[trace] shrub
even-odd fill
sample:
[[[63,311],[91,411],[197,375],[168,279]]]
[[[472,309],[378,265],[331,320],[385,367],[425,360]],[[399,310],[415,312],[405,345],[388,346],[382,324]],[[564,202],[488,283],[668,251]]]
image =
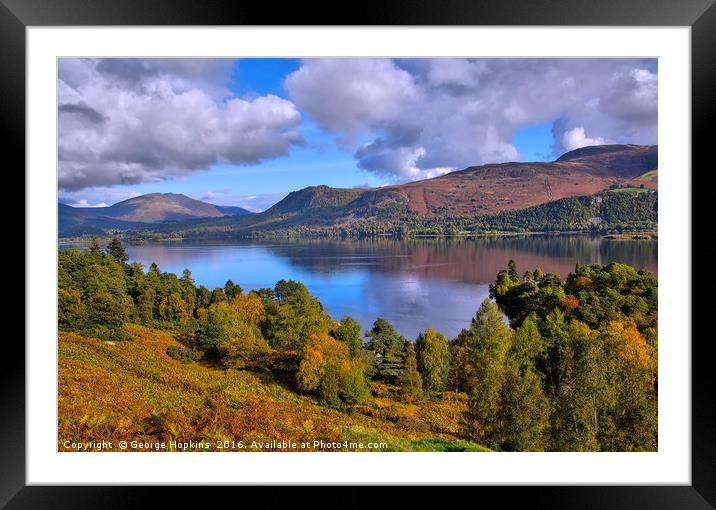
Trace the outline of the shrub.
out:
[[[236,337],[226,342],[220,347],[220,351],[222,358],[222,363],[225,367],[237,369],[260,370],[268,369],[269,362],[268,358],[272,351],[271,347],[268,344],[263,338],[241,337]]]
[[[201,359],[202,355],[201,351],[176,345],[169,345],[166,350],[166,354],[172,358],[183,363],[188,363],[197,361]]]

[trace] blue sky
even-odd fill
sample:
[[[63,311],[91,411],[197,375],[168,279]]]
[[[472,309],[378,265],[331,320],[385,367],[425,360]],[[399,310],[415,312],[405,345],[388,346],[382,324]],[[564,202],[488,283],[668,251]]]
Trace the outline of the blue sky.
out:
[[[67,59],[60,64],[60,200],[73,205],[107,205],[143,193],[162,192],[180,193],[221,205],[238,205],[256,211],[264,210],[291,191],[318,184],[336,187],[378,186],[430,177],[477,164],[507,161],[551,161],[567,150],[586,145],[609,143],[656,143],[656,60],[639,59],[546,59],[536,60],[412,59],[400,61],[388,59],[264,59],[181,61],[123,59],[91,60]]]

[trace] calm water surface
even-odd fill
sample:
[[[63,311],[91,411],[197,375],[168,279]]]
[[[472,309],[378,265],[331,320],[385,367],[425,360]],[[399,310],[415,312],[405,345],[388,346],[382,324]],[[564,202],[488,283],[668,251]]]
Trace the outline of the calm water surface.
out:
[[[574,236],[534,236],[451,240],[437,239],[403,241],[383,239],[345,241],[237,242],[191,242],[152,244],[125,247],[130,260],[142,263],[146,268],[155,261],[162,271],[180,274],[186,268],[190,269],[195,280],[209,288],[222,287],[228,278],[246,290],[271,287],[280,279],[293,279],[304,283],[312,294],[318,297],[334,320],[348,314],[369,330],[376,317],[383,317],[393,324],[401,335],[414,339],[424,328],[433,327],[453,338],[463,328],[467,327],[478,306],[488,294],[488,287],[499,270],[505,268],[509,259],[515,259],[520,274],[536,267],[565,276],[574,269],[575,264],[622,262],[657,273],[657,240],[625,241],[605,240],[589,236]]]

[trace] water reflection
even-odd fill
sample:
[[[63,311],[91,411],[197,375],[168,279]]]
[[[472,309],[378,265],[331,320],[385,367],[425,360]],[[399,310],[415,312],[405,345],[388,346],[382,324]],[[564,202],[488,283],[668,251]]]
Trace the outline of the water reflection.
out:
[[[246,243],[192,242],[153,244],[127,247],[129,258],[140,262],[147,267],[155,261],[161,270],[180,274],[184,268],[190,268],[197,282],[210,288],[222,286],[228,278],[246,289],[272,287],[278,279],[294,279],[304,282],[312,294],[317,295],[334,318],[350,315],[368,329],[379,315],[393,323],[401,334],[413,339],[425,327],[434,327],[451,337],[468,325],[479,303],[487,296],[489,284],[510,258],[516,261],[520,272],[537,267],[564,276],[574,269],[575,263],[607,263],[615,260],[657,273],[657,242],[652,240],[628,241],[603,240],[597,237],[581,236],[535,236],[465,239],[423,239],[399,241],[387,239],[333,241],[321,240],[300,240],[289,242],[254,242]]]

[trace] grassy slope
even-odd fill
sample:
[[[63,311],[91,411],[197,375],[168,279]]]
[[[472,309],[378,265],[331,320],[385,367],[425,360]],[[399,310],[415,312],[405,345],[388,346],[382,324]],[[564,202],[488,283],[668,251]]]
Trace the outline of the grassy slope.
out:
[[[486,451],[478,445],[455,438],[459,417],[465,405],[464,396],[448,393],[444,399],[409,403],[396,400],[383,388],[376,386],[377,396],[368,404],[356,408],[350,413],[320,407],[313,399],[286,388],[267,375],[233,370],[226,371],[194,363],[183,364],[165,355],[166,347],[176,343],[169,334],[137,326],[127,326],[135,341],[111,343],[60,331],[58,346],[59,356],[58,447],[62,452],[64,440],[81,441],[159,441],[208,441],[214,450],[216,441],[244,441],[245,446],[254,441],[287,440],[300,442],[317,440],[367,442],[384,441],[388,443],[387,451]]]

